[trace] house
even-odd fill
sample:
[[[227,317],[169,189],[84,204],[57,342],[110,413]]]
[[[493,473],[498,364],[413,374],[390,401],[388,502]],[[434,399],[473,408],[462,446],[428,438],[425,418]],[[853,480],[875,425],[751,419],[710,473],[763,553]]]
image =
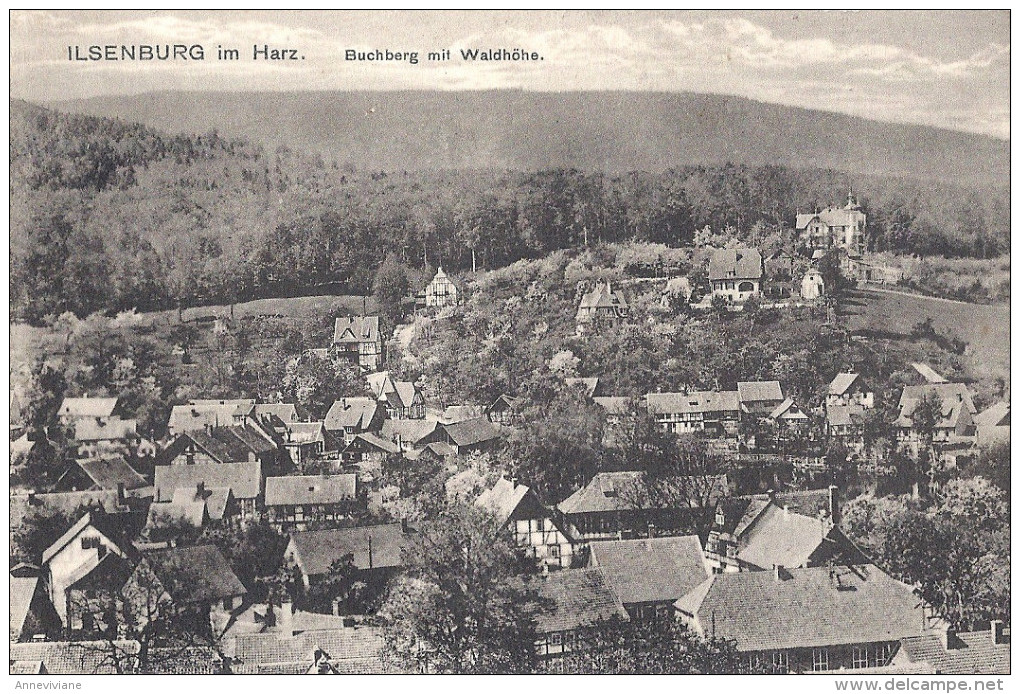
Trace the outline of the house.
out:
[[[143,487],[129,492],[119,487],[115,490],[101,490],[70,492],[39,493],[29,492],[10,495],[11,523],[15,526],[27,513],[36,512],[44,514],[62,513],[67,515],[76,514],[83,508],[100,510],[110,516],[117,516],[119,524],[128,530],[134,529],[144,523],[146,509],[153,493],[152,487]]]
[[[359,574],[359,579],[380,587],[402,565],[401,551],[405,543],[407,529],[400,523],[387,524],[330,530],[301,531],[292,533],[284,555],[287,560],[293,562],[301,572],[303,584],[306,588],[325,577],[335,562],[350,561]]]
[[[255,399],[211,400],[194,399],[187,404],[172,407],[167,429],[170,437],[193,431],[203,431],[210,427],[224,427],[241,423],[254,412]]]
[[[668,433],[682,434],[694,432],[705,432],[708,436],[716,438],[733,438],[737,436],[741,412],[739,393],[735,391],[696,391],[688,393],[648,393],[645,398],[648,411],[662,430]]]
[[[511,479],[501,478],[493,487],[486,490],[474,501],[475,505],[493,514],[502,525],[511,531],[518,545],[527,549],[528,554],[547,566],[555,568],[571,568],[574,556],[574,530],[541,503],[532,489]]]
[[[454,449],[457,455],[462,455],[473,452],[491,450],[498,446],[502,438],[502,432],[498,426],[490,422],[488,418],[482,416],[442,426],[442,430],[445,434],[445,439]]]
[[[82,597],[97,590],[116,591],[126,578],[125,567],[129,567],[133,548],[123,537],[123,528],[113,517],[100,511],[87,512],[43,552],[42,563],[51,602],[65,628],[75,631],[92,631],[82,612]]]
[[[85,458],[105,457],[113,455],[133,455],[142,439],[136,432],[136,419],[123,419],[112,416],[110,417],[78,417],[73,420],[74,438],[78,447],[78,457]]]
[[[388,371],[368,375],[367,380],[370,391],[385,408],[387,417],[391,419],[423,419],[425,415],[425,404],[424,397],[416,384],[412,382],[393,380]]]
[[[424,298],[425,306],[429,308],[440,308],[455,305],[458,300],[458,288],[450,279],[440,266],[436,274],[426,287],[424,291]]]
[[[108,419],[113,415],[118,403],[118,397],[86,397],[70,397],[63,400],[58,411],[58,419],[65,425],[72,425],[78,418],[99,418]]]
[[[342,626],[296,632],[281,623],[278,628],[258,633],[239,634],[236,639],[231,671],[238,674],[378,674],[397,673],[396,668],[384,660],[385,639],[382,627],[361,625],[346,627]]]
[[[807,271],[801,280],[800,289],[800,295],[802,300],[807,301],[816,301],[824,297],[825,293],[824,279],[821,273],[817,270],[813,268]]]
[[[752,382],[737,382],[737,390],[742,412],[758,419],[766,418],[773,410],[784,402],[785,398],[779,381],[756,381]]]
[[[13,570],[9,578],[10,608],[10,643],[14,643],[45,639],[59,638],[61,630],[61,620],[54,607],[47,592],[45,582],[37,571],[30,572],[34,575],[17,575]]]
[[[874,392],[861,375],[853,372],[840,372],[835,376],[828,389],[826,397],[826,407],[855,405],[865,409],[870,409],[874,407]]]
[[[914,456],[918,454],[925,433],[915,425],[913,417],[916,408],[926,396],[937,398],[941,405],[940,415],[932,432],[932,443],[936,451],[954,450],[961,445],[966,449],[974,443],[977,432],[973,417],[977,412],[966,385],[957,383],[930,383],[925,385],[904,387],[899,403],[899,413],[896,423],[898,444]],[[953,459],[958,456],[953,452]]]
[[[536,653],[541,660],[554,659],[584,647],[584,630],[610,620],[628,621],[629,617],[623,605],[608,584],[600,568],[587,568],[553,572],[533,580],[532,588],[536,590],[540,600],[546,606],[535,615]]]
[[[911,663],[922,663],[930,665],[935,675],[995,675],[1010,674],[1010,634],[1001,621],[992,619],[989,630],[970,632],[960,632],[950,629],[943,633],[931,633],[906,637],[900,640],[900,648],[891,662],[895,666]]]
[[[300,469],[310,461],[323,456],[330,444],[328,436],[323,422],[288,422],[283,439],[283,448],[288,454],[292,463]]]
[[[838,527],[840,515],[838,489],[831,487],[827,490],[796,493],[746,496],[723,499],[716,506],[715,516],[706,545],[706,558],[714,572],[726,572],[766,570],[774,564],[790,567],[816,566],[835,561],[850,563],[867,561],[859,550]]]
[[[68,492],[83,491],[116,490],[120,487],[125,491],[134,491],[148,486],[146,479],[139,474],[121,457],[110,457],[108,458],[90,458],[77,460],[71,463],[68,468],[55,484],[55,490]]]
[[[872,564],[849,566],[824,566],[796,569],[777,566],[767,571],[714,574],[673,605],[681,621],[703,637],[729,640],[752,666],[768,666],[777,672],[816,672],[886,666],[894,661],[902,639],[942,632],[946,626],[934,618],[910,586],[893,579]]]
[[[481,417],[486,417],[486,407],[481,405],[452,405],[439,412],[437,411],[430,416],[435,417],[441,424],[447,425]]]
[[[398,455],[402,453],[402,448],[398,444],[371,433],[363,433],[356,436],[341,452],[341,457],[345,465],[357,466],[358,471],[371,475],[380,471],[383,460],[390,455]]]
[[[655,537],[627,540],[592,542],[590,546],[590,566],[599,568],[604,575],[606,583],[620,600],[632,620],[651,621],[672,617],[674,602],[688,593],[707,579],[711,571],[703,553],[700,539],[695,535],[671,537]]]
[[[144,620],[154,606],[165,604],[177,615],[188,613],[208,624],[213,633],[222,633],[233,616],[241,609],[247,591],[219,549],[212,545],[191,545],[157,550],[144,553],[122,589],[122,594],[126,603],[134,608],[140,620]]]
[[[210,520],[231,520],[234,514],[243,519],[254,519],[262,506],[263,492],[263,481],[261,464],[255,460],[235,463],[198,463],[191,465],[156,466],[154,481],[155,494],[153,504],[172,502],[178,489],[194,490],[196,494],[200,488],[214,495],[206,499]],[[225,492],[216,490],[229,490],[229,497]]]
[[[512,424],[513,420],[513,406],[517,399],[505,394],[500,394],[486,409],[485,415],[495,424],[507,426]]]
[[[580,389],[585,395],[589,399],[601,394],[599,387],[600,383],[599,377],[568,377],[563,380],[568,388]]]
[[[36,441],[30,440],[28,432],[26,432],[10,442],[10,459],[11,465],[15,465],[23,463],[36,445]]]
[[[771,421],[775,423],[781,432],[786,432],[800,430],[807,425],[809,419],[807,415],[796,403],[793,399],[788,397],[783,402],[770,412],[767,418]]]
[[[444,427],[437,422],[417,419],[413,420],[386,420],[383,424],[379,437],[384,440],[395,443],[400,450],[406,452],[420,449],[430,443],[442,441],[446,441]]]
[[[324,419],[325,430],[337,438],[342,438],[344,447],[349,445],[357,435],[369,432],[378,432],[381,428],[386,416],[385,408],[375,399],[368,397],[350,397],[334,401]]]
[[[383,360],[384,344],[380,329],[378,316],[349,316],[336,318],[332,345],[332,349],[337,355],[350,361],[369,371],[377,371]]]
[[[914,370],[923,378],[925,383],[934,384],[943,384],[948,383],[947,379],[926,364],[922,363],[912,363],[911,365]]]
[[[613,291],[610,282],[596,284],[594,289],[583,294],[576,315],[576,320],[579,325],[589,324],[598,317],[614,324],[616,320],[626,318],[628,313],[628,305],[622,293]]]
[[[977,434],[977,444],[982,447],[992,445],[996,443],[1008,443],[1010,439],[1010,402],[1001,402],[991,406],[982,412],[974,416],[974,422]]]
[[[742,303],[751,297],[760,296],[762,288],[763,264],[761,254],[756,249],[741,248],[737,249],[716,249],[710,259],[708,277],[713,296],[720,296],[732,303]]]
[[[156,467],[203,464],[223,464],[243,462],[259,462],[267,471],[276,469],[278,446],[266,432],[248,424],[234,426],[212,427],[206,430],[194,430],[178,435],[158,457]]]
[[[580,539],[617,539],[639,535],[644,536],[658,528],[662,530],[685,530],[698,525],[703,512],[702,501],[709,500],[708,509],[714,508],[716,501],[727,493],[727,476],[677,477],[670,479],[671,493],[650,499],[642,473],[633,471],[597,473],[590,482],[558,504],[557,508],[570,526],[577,529]]]
[[[865,446],[865,427],[864,420],[866,408],[856,403],[846,405],[840,404],[826,406],[826,434],[830,441],[840,441],[848,450],[858,453],[863,453]]]
[[[621,396],[608,396],[598,397],[593,397],[593,401],[605,411],[606,423],[610,428],[617,427],[625,423],[632,424],[636,421],[638,404],[632,398]]]
[[[352,474],[267,477],[265,484],[265,506],[269,522],[279,528],[286,530],[293,529],[304,530],[310,522],[334,522],[348,518],[359,507],[357,475]]]
[[[834,247],[843,249],[857,256],[861,255],[864,249],[867,220],[851,191],[848,195],[847,203],[843,208],[829,207],[819,212],[796,215],[796,229],[804,245],[809,249],[822,250]]]
[[[146,540],[156,542],[176,539],[180,532],[185,528],[201,529],[211,523],[210,506],[218,507],[219,521],[237,514],[235,509],[232,513],[226,508],[232,499],[230,488],[218,488],[206,489],[202,482],[194,489],[180,487],[174,490],[172,498],[168,501],[155,502],[150,505],[147,520],[142,535]]]

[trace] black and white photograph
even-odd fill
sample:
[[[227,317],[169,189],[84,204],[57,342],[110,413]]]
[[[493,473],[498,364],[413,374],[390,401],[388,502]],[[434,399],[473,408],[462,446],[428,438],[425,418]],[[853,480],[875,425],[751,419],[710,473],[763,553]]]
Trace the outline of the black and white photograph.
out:
[[[769,687],[766,674],[827,675],[781,681],[793,691],[1007,691],[1011,666],[1010,255],[1010,10],[515,10],[9,10],[9,689],[117,687],[114,675],[351,675],[368,687],[409,675],[705,675],[704,679],[640,680],[656,688]],[[169,683],[209,691],[224,679],[180,678]]]

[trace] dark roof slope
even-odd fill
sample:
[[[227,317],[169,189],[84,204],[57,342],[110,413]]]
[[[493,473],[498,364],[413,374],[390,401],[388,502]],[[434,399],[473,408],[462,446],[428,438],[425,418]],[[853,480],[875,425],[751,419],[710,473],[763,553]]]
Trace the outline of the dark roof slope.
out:
[[[608,584],[624,604],[673,601],[685,595],[710,576],[705,561],[700,540],[697,536],[682,536],[614,541],[594,542],[590,546],[592,564],[602,570]]]
[[[948,637],[948,649],[939,635],[929,634],[905,638],[901,640],[901,646],[909,659],[916,663],[929,663],[938,674],[952,675],[959,674],[985,675],[1010,673],[1010,641],[1009,636],[997,643],[993,636],[993,631],[959,633]]]
[[[499,427],[490,422],[488,418],[484,416],[444,425],[447,434],[452,442],[459,447],[470,446],[498,439],[501,434]]]
[[[117,457],[99,458],[80,459],[75,462],[89,478],[101,489],[109,489],[116,490],[119,484],[123,483],[126,490],[132,490],[147,486],[146,480],[132,468],[123,458]]]
[[[719,249],[714,252],[711,258],[709,268],[709,280],[736,279],[760,279],[762,275],[762,257],[757,249],[742,248],[740,249]]]
[[[305,572],[309,575],[325,574],[333,562],[352,555],[354,565],[359,569],[396,567],[401,565],[401,551],[406,537],[400,523],[339,529],[297,532],[291,534],[290,545],[300,558]]]
[[[145,554],[143,560],[151,569],[172,599],[181,603],[211,602],[243,595],[247,592],[218,548],[212,545],[198,545],[153,551]]]
[[[533,586],[542,600],[550,602],[536,614],[536,627],[539,634],[571,630],[591,625],[616,617],[627,621],[628,616],[620,600],[610,587],[599,568],[560,570],[535,580]]]
[[[262,489],[262,479],[261,462],[214,463],[187,465],[159,465],[155,467],[154,479],[155,497],[156,501],[167,501],[173,498],[174,490],[178,488],[196,488],[199,483],[204,483],[206,488],[229,488],[236,499],[251,499],[258,496]]]

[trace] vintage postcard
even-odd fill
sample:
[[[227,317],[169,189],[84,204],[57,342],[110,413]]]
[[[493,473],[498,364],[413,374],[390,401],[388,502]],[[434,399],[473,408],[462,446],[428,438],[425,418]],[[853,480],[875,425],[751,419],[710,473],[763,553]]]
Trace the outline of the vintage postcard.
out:
[[[1010,11],[11,11],[10,12],[10,673],[27,689],[38,675],[153,674],[828,674],[841,690],[881,674],[885,689],[932,688],[936,675],[978,675],[993,690],[1010,671]]]

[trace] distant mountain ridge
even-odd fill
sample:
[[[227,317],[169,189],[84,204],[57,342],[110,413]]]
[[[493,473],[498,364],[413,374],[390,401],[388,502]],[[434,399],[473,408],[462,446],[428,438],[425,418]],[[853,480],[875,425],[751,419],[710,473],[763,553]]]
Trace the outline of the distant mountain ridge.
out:
[[[634,170],[661,171],[674,166],[726,163],[838,169],[851,173],[886,175],[974,184],[1008,185],[1010,141],[933,127],[873,121],[841,114],[765,103],[740,97],[689,93],[633,92],[534,92],[518,90],[482,91],[238,92],[163,92],[56,102],[49,105],[62,111],[137,121],[172,133],[201,133],[215,129],[224,135],[245,137],[271,147],[284,146],[310,151],[363,170],[484,169],[520,169],[574,168],[614,172]]]

